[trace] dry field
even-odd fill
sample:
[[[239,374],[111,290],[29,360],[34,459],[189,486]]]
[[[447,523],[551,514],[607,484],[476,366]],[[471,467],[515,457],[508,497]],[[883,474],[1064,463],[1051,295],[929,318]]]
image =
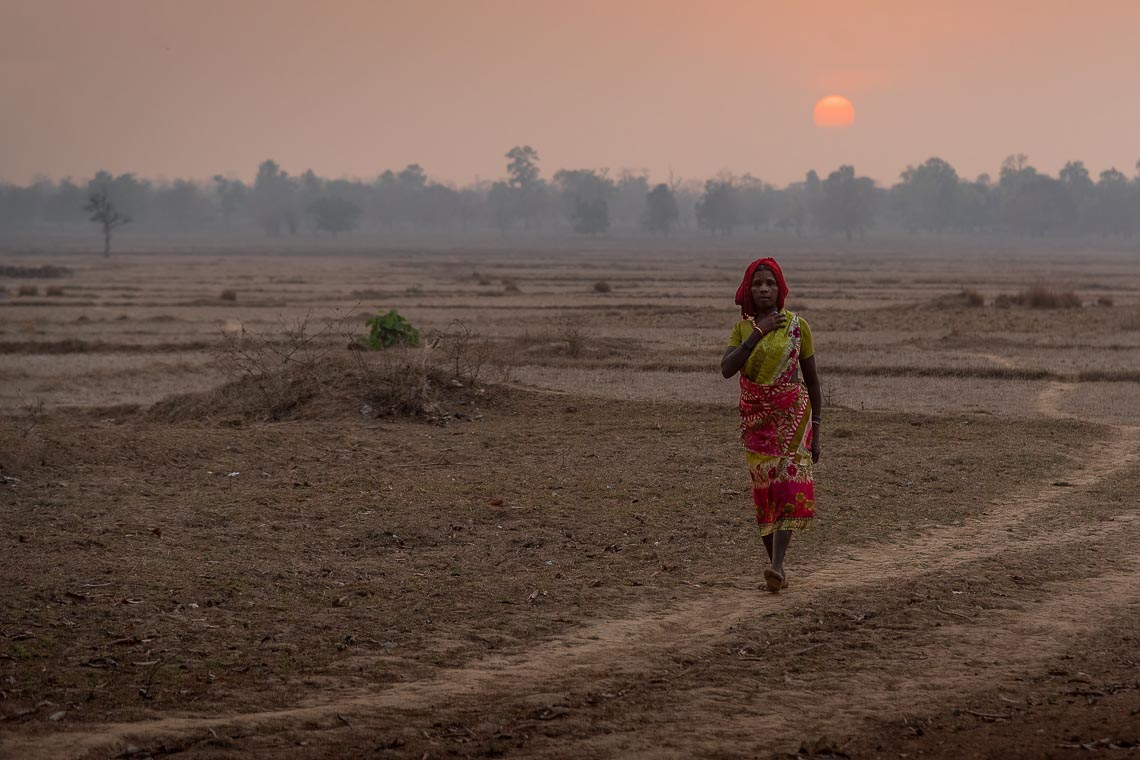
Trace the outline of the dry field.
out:
[[[735,316],[732,297],[747,250],[332,250],[250,254],[133,252],[108,259],[69,253],[0,254],[4,267],[64,266],[69,275],[0,279],[0,758],[461,757],[1120,757],[1140,749],[1140,256],[1135,253],[841,251],[800,245],[781,253],[794,308],[812,324],[826,396],[817,527],[792,541],[789,590],[772,596],[757,589],[762,564],[736,432],[736,382],[722,379],[716,366]],[[286,405],[274,407],[232,363],[242,331],[263,349],[290,347],[285,331],[306,319],[314,358]],[[348,352],[366,317],[393,307],[440,344],[428,351]],[[994,301],[1038,285],[1077,293],[1080,309],[998,308]],[[426,392],[434,397],[419,414],[385,414],[393,395]],[[377,392],[396,370],[421,373]]]

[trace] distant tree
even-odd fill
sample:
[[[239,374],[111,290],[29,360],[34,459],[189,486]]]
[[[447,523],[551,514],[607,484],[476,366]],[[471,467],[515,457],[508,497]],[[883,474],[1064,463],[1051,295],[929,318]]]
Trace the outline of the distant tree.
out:
[[[537,164],[539,157],[538,153],[532,146],[517,146],[508,151],[505,156],[509,161],[507,168],[510,186],[526,190],[532,187],[537,183],[539,176],[539,170]]]
[[[1075,212],[1075,221],[1077,228],[1082,230],[1087,229],[1092,222],[1091,216],[1093,212],[1092,206],[1094,202],[1093,192],[1094,186],[1087,169],[1082,161],[1068,161],[1059,173],[1059,179],[1066,193]]]
[[[221,209],[224,226],[228,229],[232,222],[233,217],[246,195],[247,187],[239,180],[230,180],[219,174],[214,176],[213,180]]]
[[[870,178],[856,176],[854,166],[844,165],[829,175],[822,183],[820,203],[820,218],[823,228],[829,232],[842,232],[849,241],[857,231],[860,235],[873,220],[874,183]]]
[[[1051,177],[1034,172],[1020,177],[1003,199],[1002,219],[1011,229],[1021,234],[1042,236],[1071,229],[1076,222],[1076,210],[1062,183]]]
[[[580,199],[576,201],[571,220],[573,231],[582,234],[589,234],[592,238],[608,230],[610,224],[608,204],[604,198],[596,198],[592,199]]]
[[[292,181],[276,162],[267,159],[259,165],[253,189],[257,207],[259,220],[267,235],[276,236],[280,234],[284,225],[291,234],[295,234],[298,228],[296,211],[293,207],[293,190]]]
[[[86,217],[82,216],[84,205],[87,194],[82,188],[68,179],[61,180],[54,192],[48,192],[43,210],[45,220],[54,224],[63,224],[80,221],[86,221]]]
[[[469,227],[482,210],[483,200],[487,193],[484,187],[478,185],[459,188],[456,210],[461,231],[465,233],[469,231]]]
[[[745,174],[738,182],[736,188],[741,216],[743,222],[752,226],[753,231],[760,231],[768,227],[771,216],[772,208],[771,198],[772,188],[759,179],[754,177],[750,174]]]
[[[963,182],[959,189],[960,205],[960,220],[963,227],[972,231],[978,231],[990,229],[996,220],[997,212],[995,206],[996,197],[991,187],[989,175],[982,174],[973,182]]]
[[[903,216],[908,229],[940,232],[958,224],[961,201],[959,177],[953,167],[940,158],[933,157],[917,167],[909,166],[901,173],[901,182],[895,189],[901,204]]]
[[[1087,169],[1082,161],[1068,161],[1061,170],[1059,174],[1060,181],[1066,185],[1077,188],[1081,191],[1091,188],[1093,184]]]
[[[84,210],[90,214],[90,220],[101,225],[103,230],[104,244],[104,257],[110,257],[111,243],[113,230],[130,222],[130,218],[116,210],[105,189],[100,189],[90,195],[88,203],[84,206]]]
[[[659,183],[647,194],[645,202],[645,211],[643,219],[643,227],[646,231],[667,236],[679,217],[679,208],[673,191],[666,183]]]
[[[505,237],[512,224],[514,207],[512,188],[505,182],[494,182],[488,192],[488,205],[491,211],[493,220],[501,235]]]
[[[814,220],[822,229],[821,212],[823,189],[823,182],[814,169],[807,172],[799,196],[805,218],[801,225],[805,227],[808,220]],[[797,236],[801,236],[801,229],[797,227]]]
[[[808,217],[803,198],[802,186],[787,188],[777,196],[777,203],[775,221],[777,228],[785,232],[792,230],[797,237],[801,236]]]
[[[608,202],[614,191],[614,183],[608,178],[606,170],[559,170],[553,177],[555,184],[560,190],[566,214],[574,231],[581,231],[582,219],[600,220],[603,207],[605,211],[605,228],[609,227],[609,211]]]
[[[397,174],[397,180],[400,185],[405,188],[412,191],[422,190],[427,185],[428,179],[424,170],[417,162],[409,165]]]
[[[213,206],[205,193],[195,183],[177,178],[170,186],[157,188],[152,204],[152,212],[156,220],[164,221],[182,230],[201,228],[208,225],[213,215]]]
[[[314,217],[316,230],[327,232],[335,239],[339,233],[351,231],[356,228],[361,212],[360,207],[351,201],[338,196],[325,196],[318,197],[309,208]]]
[[[1008,229],[1023,235],[1042,235],[1069,230],[1075,226],[1078,211],[1061,181],[1039,173],[1030,163],[1026,154],[1019,153],[1008,156],[1002,163],[997,187],[999,218]]]
[[[1028,171],[1035,174],[1036,170],[1028,164],[1028,157],[1025,153],[1010,154],[1004,159],[1000,169],[999,180],[1003,182],[1009,177],[1015,177]]]
[[[525,229],[530,230],[535,224],[542,202],[542,182],[539,177],[539,155],[532,146],[515,146],[504,155],[507,159],[508,186],[512,189],[517,213],[523,220]]]
[[[426,229],[435,232],[447,229],[455,218],[459,216],[462,199],[460,193],[453,188],[443,184],[432,182],[426,186],[422,195],[422,208],[420,216],[421,223]]]
[[[707,230],[713,235],[729,235],[739,220],[736,192],[732,182],[727,180],[708,180],[705,184],[704,192],[697,204],[695,210],[698,228]]]
[[[1136,189],[1131,187],[1126,176],[1121,172],[1114,168],[1101,172],[1094,190],[1094,208],[1093,213],[1096,227],[1104,236],[1117,235],[1130,238],[1135,228],[1136,218],[1133,200]]]
[[[647,196],[650,190],[647,172],[636,172],[622,169],[618,176],[612,196],[608,201],[613,226],[631,228],[635,229],[641,225],[645,218]]]

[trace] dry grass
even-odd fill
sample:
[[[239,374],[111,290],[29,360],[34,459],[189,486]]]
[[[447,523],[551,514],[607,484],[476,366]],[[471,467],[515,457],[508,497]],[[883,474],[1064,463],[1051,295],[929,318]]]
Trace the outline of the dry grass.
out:
[[[17,296],[24,297],[35,296],[39,295],[39,290],[37,286],[31,285],[21,285],[17,291]]]
[[[1073,290],[1065,291],[1053,290],[1040,286],[1035,286],[1013,295],[1005,294],[999,295],[995,301],[995,306],[1002,308],[1007,308],[1011,306],[1022,306],[1034,309],[1047,309],[1080,308],[1083,303]]]
[[[65,295],[64,287],[58,286],[50,286],[46,288],[45,295],[51,297],[60,297]]]
[[[0,277],[19,278],[35,278],[39,279],[63,277],[71,275],[72,271],[64,266],[48,265],[28,267],[24,266],[2,265],[0,269]]]
[[[201,340],[180,342],[128,343],[115,343],[100,341],[86,341],[79,339],[69,338],[55,341],[0,341],[0,355],[11,354],[68,354],[101,353],[160,354],[207,350],[216,346],[214,342]]]
[[[949,294],[938,297],[932,300],[929,305],[936,309],[957,308],[978,308],[984,306],[985,300],[981,293],[976,290],[967,288],[964,288],[958,293]]]
[[[1140,370],[1096,370],[1094,371],[1082,371],[1077,374],[1077,379],[1082,382],[1140,382]]]

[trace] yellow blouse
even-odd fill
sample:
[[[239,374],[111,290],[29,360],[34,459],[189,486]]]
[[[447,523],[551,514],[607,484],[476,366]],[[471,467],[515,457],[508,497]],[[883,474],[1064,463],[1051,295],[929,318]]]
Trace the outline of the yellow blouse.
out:
[[[796,337],[788,332],[795,324],[799,328],[799,354],[792,360],[796,362],[798,375],[798,361],[814,356],[814,351],[810,328],[806,320],[787,310],[782,310],[788,320],[783,327],[765,335],[750,356],[741,370],[745,377],[754,382],[765,384],[771,384],[788,368],[789,358],[788,354],[789,344],[795,341]],[[739,320],[734,327],[729,340],[729,346],[733,348],[739,347],[752,333],[754,327],[748,320]]]

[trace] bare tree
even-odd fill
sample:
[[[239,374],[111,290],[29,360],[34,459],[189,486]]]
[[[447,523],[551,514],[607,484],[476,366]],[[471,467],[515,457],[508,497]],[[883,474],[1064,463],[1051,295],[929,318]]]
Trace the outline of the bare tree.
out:
[[[90,220],[102,225],[104,238],[104,256],[109,257],[112,233],[114,229],[130,222],[130,218],[116,210],[105,189],[100,189],[89,196],[89,202],[84,206],[84,210],[91,214]]]

